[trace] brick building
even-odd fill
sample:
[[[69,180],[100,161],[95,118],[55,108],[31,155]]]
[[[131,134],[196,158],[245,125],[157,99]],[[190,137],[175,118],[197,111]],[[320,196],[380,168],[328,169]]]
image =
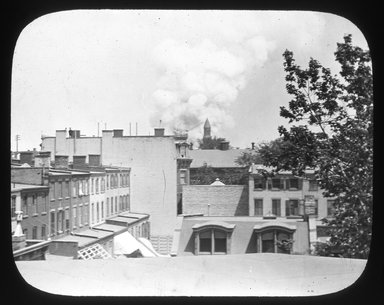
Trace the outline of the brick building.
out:
[[[131,168],[130,177],[130,193],[128,197],[121,194],[117,195],[118,204],[129,206],[131,210],[149,214],[151,218],[151,239],[155,244],[166,243],[163,249],[170,249],[173,231],[176,223],[177,209],[178,186],[188,180],[188,168],[191,161],[187,156],[186,141],[186,136],[164,135],[164,128],[156,128],[153,136],[123,136],[123,130],[118,129],[112,130],[102,130],[102,137],[90,137],[80,136],[80,132],[75,130],[68,136],[66,130],[57,130],[55,137],[42,137],[42,150],[51,152],[53,156],[58,155],[67,155],[70,162],[74,162],[74,156],[85,156],[85,162],[92,163],[92,156],[98,156],[101,165],[105,167],[111,167],[115,166]],[[116,205],[116,195],[106,195],[111,207]],[[111,173],[111,179],[115,175]]]

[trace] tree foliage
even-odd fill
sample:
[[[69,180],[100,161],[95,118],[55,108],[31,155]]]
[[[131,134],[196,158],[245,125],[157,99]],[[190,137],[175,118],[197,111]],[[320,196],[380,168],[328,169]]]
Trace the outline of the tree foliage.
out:
[[[351,35],[346,35],[343,43],[338,43],[334,58],[341,66],[340,76],[332,75],[330,70],[324,67],[316,60],[311,58],[307,69],[303,69],[295,63],[293,52],[286,50],[283,55],[287,93],[293,97],[288,106],[280,108],[280,115],[288,120],[290,127],[278,127],[281,138],[268,145],[260,147],[258,151],[265,165],[274,167],[276,171],[283,170],[291,170],[294,174],[303,175],[306,168],[313,168],[326,197],[335,197],[335,214],[333,219],[327,221],[331,237],[326,249],[338,249],[344,257],[367,258],[371,239],[372,209],[373,136],[373,87],[370,52],[352,45]]]
[[[214,137],[199,139],[198,140],[199,148],[202,149],[219,149],[220,147],[220,143],[227,140],[224,138],[222,138],[214,136]]]

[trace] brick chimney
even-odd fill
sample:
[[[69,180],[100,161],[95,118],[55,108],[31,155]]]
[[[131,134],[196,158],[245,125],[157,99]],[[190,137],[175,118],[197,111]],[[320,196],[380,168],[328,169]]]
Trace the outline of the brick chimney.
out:
[[[154,128],[154,135],[155,137],[159,137],[164,136],[164,130],[166,129],[162,128]]]
[[[114,129],[113,132],[113,137],[123,137],[123,129]]]
[[[101,156],[99,155],[93,154],[88,155],[89,157],[89,166],[101,166]]]
[[[76,167],[85,167],[86,165],[86,156],[84,155],[77,155],[75,156],[74,154],[73,159],[73,165],[74,169]]]
[[[68,156],[66,155],[55,155],[55,168],[68,168]]]
[[[25,152],[20,152],[20,164],[28,163],[31,167],[32,166],[34,165],[33,156],[34,158],[34,152],[32,151],[27,151]]]
[[[37,167],[44,167],[49,168],[50,166],[51,157],[50,159],[51,152],[47,151],[48,152],[41,152],[37,155],[35,157],[34,162],[34,166]]]

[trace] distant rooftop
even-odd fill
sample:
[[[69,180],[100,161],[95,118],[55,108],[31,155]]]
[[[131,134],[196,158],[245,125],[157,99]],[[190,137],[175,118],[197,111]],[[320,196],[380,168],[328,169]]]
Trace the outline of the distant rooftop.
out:
[[[201,167],[205,165],[213,167],[221,167],[225,168],[242,167],[235,162],[236,159],[242,155],[242,153],[250,151],[247,149],[237,149],[221,150],[213,149],[207,150],[203,150],[197,149],[199,150],[190,150],[189,153],[190,156],[193,160],[191,164],[191,168]]]

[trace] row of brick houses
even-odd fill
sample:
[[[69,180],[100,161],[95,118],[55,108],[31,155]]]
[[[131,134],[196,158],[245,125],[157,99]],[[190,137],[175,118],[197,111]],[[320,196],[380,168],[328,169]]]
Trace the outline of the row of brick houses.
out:
[[[42,152],[29,159],[23,155],[24,165],[14,164],[11,169],[11,202],[12,232],[16,227],[16,211],[22,211],[22,223],[23,233],[27,240],[41,240],[70,241],[77,240],[79,249],[85,248],[93,244],[101,242],[108,252],[112,254],[112,236],[128,230],[136,237],[150,238],[149,215],[130,212],[130,168],[109,166],[105,167],[95,163],[87,164],[77,159],[85,160],[84,156],[75,156],[75,163],[69,164],[67,156],[56,156],[55,161],[51,162],[50,153]],[[105,238],[103,231],[110,231],[114,233],[108,235],[109,239]]]

